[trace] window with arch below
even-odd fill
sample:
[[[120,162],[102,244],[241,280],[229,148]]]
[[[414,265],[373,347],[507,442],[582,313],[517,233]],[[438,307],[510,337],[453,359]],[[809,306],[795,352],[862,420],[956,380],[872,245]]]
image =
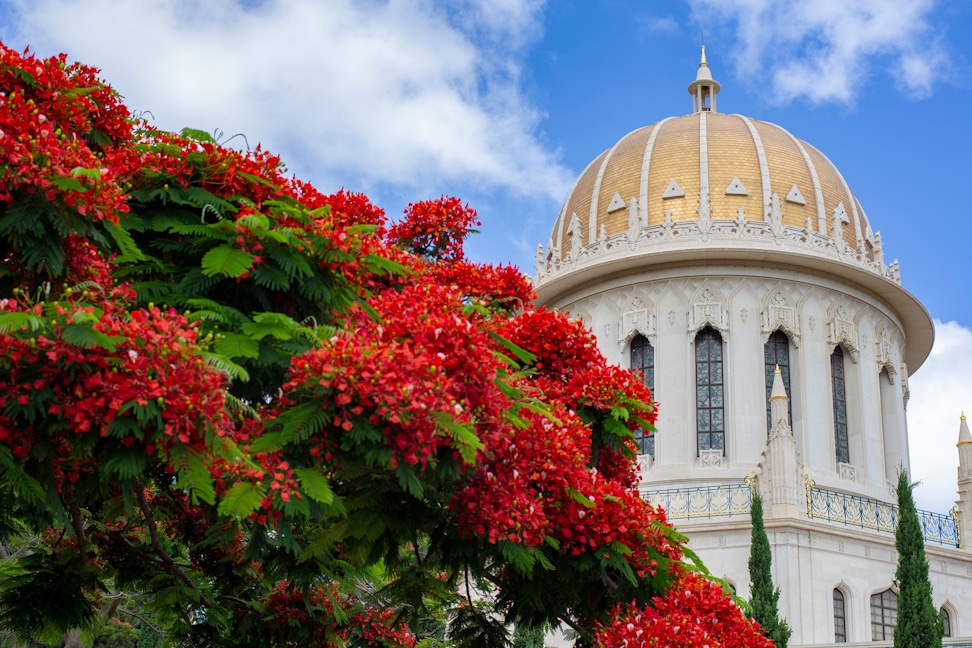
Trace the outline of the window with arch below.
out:
[[[850,463],[849,449],[846,389],[844,369],[844,356],[841,347],[837,346],[834,350],[831,357],[832,391],[836,459],[838,463]]]
[[[722,336],[710,327],[704,327],[695,338],[697,407],[697,433],[698,451],[711,450],[721,450],[725,455],[724,388],[723,355]]]
[[[772,428],[771,405],[769,399],[771,395],[776,367],[779,367],[787,396],[791,399],[787,401],[788,415],[788,422],[792,430],[792,394],[790,380],[789,338],[783,331],[777,330],[770,335],[764,346],[767,419],[767,434]]]
[[[644,383],[650,390],[654,391],[654,350],[648,339],[641,335],[637,335],[630,343],[630,368],[633,373],[642,375]],[[655,452],[654,445],[655,441],[654,432],[649,430],[639,429],[635,436],[635,440],[639,454],[650,455],[654,460]]]
[[[845,598],[843,592],[839,589],[834,588],[833,593],[834,627],[835,635],[835,643],[847,643],[846,620],[846,613]]]
[[[951,618],[949,613],[947,609],[943,607],[940,612],[941,617],[944,631],[943,636],[946,637],[952,637],[952,627]]]
[[[880,641],[893,639],[894,629],[896,624],[898,604],[897,595],[889,589],[871,596],[871,618],[872,640]]]

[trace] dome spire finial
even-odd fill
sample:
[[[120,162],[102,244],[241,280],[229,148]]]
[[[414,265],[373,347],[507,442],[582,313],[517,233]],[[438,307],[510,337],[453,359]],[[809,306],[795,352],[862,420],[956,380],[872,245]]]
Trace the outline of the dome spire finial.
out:
[[[716,96],[722,87],[713,78],[707,62],[704,43],[701,48],[701,57],[695,81],[688,86],[688,91],[693,97],[693,113],[707,111],[716,112]]]

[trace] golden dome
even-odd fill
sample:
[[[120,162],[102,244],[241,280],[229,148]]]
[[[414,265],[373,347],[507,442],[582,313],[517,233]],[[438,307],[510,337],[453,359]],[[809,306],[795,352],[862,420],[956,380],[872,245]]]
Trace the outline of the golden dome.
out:
[[[576,291],[649,271],[695,264],[783,268],[840,281],[877,297],[893,310],[908,338],[907,364],[913,370],[920,366],[930,351],[934,335],[931,318],[919,301],[902,287],[898,262],[886,263],[880,234],[872,230],[864,211],[837,168],[820,151],[776,125],[736,114],[718,114],[716,100],[721,85],[713,78],[703,55],[696,78],[688,87],[693,112],[632,131],[590,163],[574,184],[553,226],[546,247],[538,244],[534,282],[540,302],[557,306]]]
[[[632,206],[639,210],[643,226],[664,224],[668,212],[673,222],[699,220],[703,189],[708,195],[710,219],[736,220],[742,211],[744,220],[769,221],[775,193],[784,226],[806,229],[832,238],[838,232],[847,246],[860,251],[873,261],[874,235],[863,210],[837,169],[821,152],[779,126],[740,115],[721,114],[704,110],[689,115],[667,119],[631,132],[597,158],[582,173],[571,190],[551,233],[548,250],[558,255],[554,260],[567,259],[573,246],[585,246],[628,230]],[[835,217],[840,225],[835,233]]]

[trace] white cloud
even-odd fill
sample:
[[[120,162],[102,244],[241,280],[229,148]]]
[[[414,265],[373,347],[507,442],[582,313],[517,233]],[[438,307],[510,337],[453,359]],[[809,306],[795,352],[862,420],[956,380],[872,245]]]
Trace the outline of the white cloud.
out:
[[[943,323],[935,320],[936,339],[929,358],[909,381],[911,396],[908,406],[908,421],[912,474],[912,479],[923,482],[914,491],[919,508],[943,513],[949,510],[955,501],[958,457],[956,443],[958,439],[959,417],[963,410],[972,416],[972,331],[954,322]]]
[[[874,68],[883,68],[907,94],[917,97],[926,96],[945,72],[946,57],[928,19],[935,0],[813,0],[689,0],[697,20],[705,26],[733,25],[739,49],[733,53],[740,76],[758,82],[771,81],[774,100],[783,103],[803,96],[815,103],[833,101],[851,104],[863,83],[873,74]]]
[[[542,116],[523,96],[518,79],[523,47],[539,37],[541,0],[468,0],[441,4],[420,0],[373,2],[294,0],[217,0],[172,2],[168,0],[16,0],[9,5],[19,41],[46,55],[65,50],[71,57],[102,68],[104,76],[135,110],[150,110],[161,127],[175,130],[185,126],[243,134],[282,155],[291,168],[327,190],[343,185],[363,191],[390,184],[417,192],[439,191],[453,183],[474,181],[477,187],[509,189],[517,193],[544,192],[559,200],[566,192],[571,175],[540,142],[536,132]]]

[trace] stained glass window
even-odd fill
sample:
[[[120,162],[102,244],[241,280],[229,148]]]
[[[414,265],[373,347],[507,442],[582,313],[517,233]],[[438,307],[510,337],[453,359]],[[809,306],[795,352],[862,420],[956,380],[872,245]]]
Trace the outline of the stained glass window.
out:
[[[833,589],[833,596],[834,619],[835,637],[835,643],[847,643],[846,630],[846,615],[844,594],[838,589]]]
[[[941,616],[943,624],[944,632],[943,637],[952,637],[951,623],[951,619],[948,612],[945,608],[941,608]]]
[[[871,614],[872,640],[880,641],[893,639],[894,630],[897,618],[897,595],[889,589],[871,596]]]
[[[648,339],[643,336],[639,335],[632,339],[630,346],[630,367],[632,372],[636,374],[642,374],[644,383],[649,389],[654,390],[654,350]],[[638,454],[646,454],[654,458],[655,454],[654,444],[655,440],[653,431],[639,429],[635,437],[635,441],[638,446]]]
[[[789,340],[785,333],[778,330],[771,334],[764,346],[766,392],[767,400],[767,432],[772,428],[771,406],[769,399],[772,391],[775,369],[779,365],[785,390],[790,399],[787,404],[788,408],[788,422],[792,430],[792,394],[790,383]]]
[[[836,458],[837,463],[850,463],[847,417],[846,394],[846,387],[844,371],[844,356],[841,348],[837,346],[831,356],[832,389]]]
[[[725,454],[724,390],[722,338],[719,333],[710,327],[706,327],[697,334],[695,342],[697,413],[697,427],[698,451],[713,449],[720,450]]]

